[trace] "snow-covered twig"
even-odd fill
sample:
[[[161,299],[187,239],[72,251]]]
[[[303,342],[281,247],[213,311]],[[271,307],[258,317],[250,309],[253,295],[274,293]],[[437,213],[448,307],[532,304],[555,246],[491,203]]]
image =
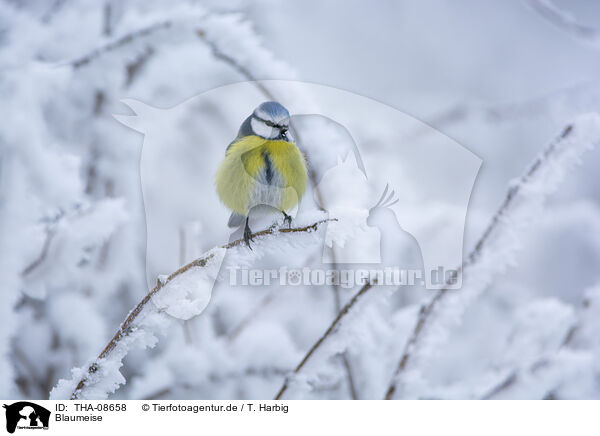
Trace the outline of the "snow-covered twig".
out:
[[[355,381],[353,376],[351,363],[347,352],[343,352],[341,355],[341,360],[346,376],[349,391],[352,399],[355,400],[359,399]],[[339,285],[337,283],[333,283],[331,288],[333,293],[334,298],[334,302],[335,314],[340,313],[341,307],[341,298]],[[331,255],[332,257],[332,264],[337,266],[335,249],[333,250]]]
[[[560,365],[560,356],[563,351],[574,348],[575,339],[580,331],[585,329],[586,323],[589,319],[594,317],[592,306],[595,306],[593,298],[597,298],[597,290],[595,295],[591,293],[583,300],[581,309],[579,315],[571,321],[570,325],[565,331],[564,335],[552,353],[541,357],[525,365],[519,364],[516,368],[512,368],[505,376],[492,387],[487,390],[480,398],[483,399],[492,399],[522,383],[526,383],[542,369],[546,369],[554,365]],[[544,398],[551,397],[555,397],[555,386],[545,391]],[[561,373],[569,371],[558,371]],[[591,326],[592,331],[595,327]]]
[[[234,327],[227,336],[228,342],[233,342],[239,335],[264,309],[267,306],[273,301],[278,294],[276,293],[270,293],[258,304],[256,308]],[[358,396],[355,383],[352,374],[350,362],[346,353],[343,353],[341,357],[343,366],[345,371],[349,389],[352,399],[358,399]],[[335,284],[333,285],[334,295],[336,298],[336,314],[339,314],[341,309],[341,303],[339,299],[339,289]]]
[[[97,374],[103,364],[107,362],[112,353],[133,333],[137,333],[144,326],[140,324],[140,315],[149,307],[148,303],[177,278],[196,268],[205,268],[215,256],[215,248],[203,256],[183,266],[171,274],[164,280],[159,280],[157,283],[129,314],[113,337],[96,359],[88,367],[86,373],[82,375],[72,394],[70,399],[77,399],[85,397],[85,390],[92,384],[96,384],[101,380],[95,380],[90,384],[91,376]],[[265,236],[281,233],[289,234],[300,233],[309,233],[315,231],[323,224],[336,219],[323,219],[306,226],[291,228],[280,228],[273,226],[267,229],[252,234],[253,239],[261,238]],[[226,250],[239,246],[244,243],[242,238],[221,246],[217,249]],[[130,344],[125,344],[120,353],[119,363],[127,353]],[[159,308],[152,308],[156,312]]]
[[[533,217],[540,211],[545,198],[554,191],[567,170],[579,162],[582,154],[588,149],[596,145],[600,139],[600,114],[590,114],[579,117],[574,123],[567,125],[558,138],[554,141],[538,156],[519,180],[511,186],[501,206],[467,258],[458,270],[465,278],[462,290],[454,292],[444,289],[438,291],[429,301],[421,307],[416,323],[412,330],[385,396],[386,400],[394,398],[403,373],[407,370],[409,364],[422,348],[433,349],[447,336],[447,330],[460,320],[460,316],[468,305],[491,281],[493,277],[505,270],[511,261],[511,257],[519,248],[517,233],[533,221]],[[429,338],[431,343],[427,344],[427,334],[436,331],[438,338]],[[442,302],[446,303],[442,308]]]
[[[293,375],[298,374],[309,360],[319,348],[334,332],[339,325],[341,321],[350,311],[361,298],[367,292],[377,283],[374,282],[367,282],[360,289],[342,309],[321,337],[317,340],[294,370]],[[288,388],[291,377],[287,377],[283,385],[274,399],[281,399],[282,396]]]
[[[56,233],[53,228],[46,229],[46,234],[44,242],[40,253],[36,259],[31,262],[28,266],[24,268],[21,274],[22,276],[26,276],[32,273],[37,267],[43,263],[46,258],[52,241]]]
[[[89,53],[78,58],[69,63],[76,69],[81,67],[89,63],[100,56],[108,52],[113,51],[126,45],[140,38],[146,37],[153,34],[158,31],[169,28],[172,24],[171,20],[166,20],[146,26],[137,30],[128,33],[102,46],[95,49]]]
[[[126,74],[125,87],[131,86],[135,80],[140,74],[144,67],[152,57],[154,53],[154,49],[150,46],[149,46],[131,62],[127,63],[126,68]]]
[[[51,246],[52,242],[56,235],[57,231],[57,227],[62,219],[65,217],[63,211],[59,215],[50,220],[46,225],[44,231],[45,236],[43,245],[38,256],[30,263],[25,267],[21,273],[22,276],[26,276],[30,274],[40,266],[45,260],[47,256]]]
[[[517,368],[510,372],[499,382],[494,386],[488,390],[485,394],[480,397],[484,400],[492,399],[498,396],[498,395],[516,385],[521,379],[525,373],[533,374],[539,369],[547,366],[551,361],[545,357],[534,362],[526,368]],[[564,347],[568,346],[571,338],[577,328],[577,324],[574,324],[565,337],[558,352]]]
[[[235,58],[222,50],[215,41],[207,37],[206,33],[199,28],[196,33],[200,39],[206,43],[210,47],[215,58],[219,59],[231,66],[235,70],[237,71],[249,81],[253,82],[256,87],[270,100],[276,100],[275,96],[261,83],[257,81],[257,79],[251,71]]]

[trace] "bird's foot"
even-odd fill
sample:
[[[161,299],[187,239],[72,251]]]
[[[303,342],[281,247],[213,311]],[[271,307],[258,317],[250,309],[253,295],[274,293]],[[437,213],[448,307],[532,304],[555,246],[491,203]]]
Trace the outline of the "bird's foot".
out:
[[[248,220],[246,220],[246,223],[243,236],[244,240],[244,241],[250,250],[252,250],[250,243],[250,241],[253,241],[252,232],[248,224]]]
[[[288,224],[288,228],[291,229],[292,217],[289,215],[284,211],[282,211],[282,213],[284,216],[284,223],[286,223]]]

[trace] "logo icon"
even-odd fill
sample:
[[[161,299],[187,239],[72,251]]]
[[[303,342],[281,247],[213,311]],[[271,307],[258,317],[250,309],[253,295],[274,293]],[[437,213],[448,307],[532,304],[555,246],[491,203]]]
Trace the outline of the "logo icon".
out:
[[[51,412],[43,407],[31,402],[22,401],[7,405],[2,405],[6,410],[6,428],[9,433],[14,433],[16,429],[48,429]]]

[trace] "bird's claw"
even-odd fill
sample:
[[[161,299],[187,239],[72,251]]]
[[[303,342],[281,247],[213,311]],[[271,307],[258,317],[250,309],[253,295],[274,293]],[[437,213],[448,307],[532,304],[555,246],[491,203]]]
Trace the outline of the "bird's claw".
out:
[[[292,217],[289,215],[284,211],[282,211],[282,212],[284,216],[284,223],[286,223],[288,224],[288,228],[291,229]]]
[[[252,232],[246,221],[246,225],[244,231],[243,237],[244,241],[250,250],[252,250],[252,248],[250,244],[250,241],[253,241]]]

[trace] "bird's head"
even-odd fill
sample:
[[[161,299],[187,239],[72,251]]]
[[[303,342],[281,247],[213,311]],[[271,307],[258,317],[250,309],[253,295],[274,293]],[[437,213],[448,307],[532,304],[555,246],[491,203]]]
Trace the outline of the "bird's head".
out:
[[[289,130],[289,126],[290,116],[288,110],[278,102],[269,101],[261,104],[255,109],[249,118],[249,127],[252,134],[270,140],[281,140],[289,142],[293,142],[293,138]]]

